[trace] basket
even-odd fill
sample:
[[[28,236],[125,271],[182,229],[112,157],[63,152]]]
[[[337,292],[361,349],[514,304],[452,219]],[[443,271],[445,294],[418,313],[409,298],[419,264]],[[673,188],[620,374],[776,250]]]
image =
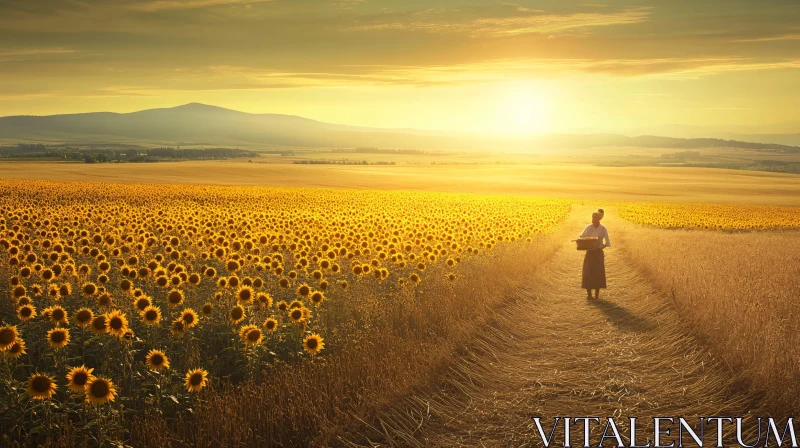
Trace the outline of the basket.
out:
[[[577,244],[577,250],[591,250],[599,248],[600,244],[599,238],[595,237],[583,237],[585,238],[580,238],[576,240]]]

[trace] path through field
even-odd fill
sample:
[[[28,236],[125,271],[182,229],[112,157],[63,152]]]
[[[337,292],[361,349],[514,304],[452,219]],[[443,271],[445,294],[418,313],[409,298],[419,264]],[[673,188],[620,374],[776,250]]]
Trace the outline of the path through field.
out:
[[[673,309],[670,296],[654,289],[625,257],[623,235],[626,223],[607,218],[613,248],[606,249],[607,290],[602,291],[600,300],[587,300],[585,290],[579,289],[583,254],[569,240],[538,274],[534,283],[520,292],[516,302],[498,311],[495,323],[485,330],[442,380],[438,393],[416,395],[396,410],[380,417],[380,423],[374,427],[378,439],[395,446],[542,446],[530,416],[538,415],[551,424],[554,416],[607,416],[626,417],[744,415],[756,398],[741,393],[734,375],[726,366],[716,361],[700,343],[688,334],[688,329]],[[580,232],[582,219],[575,217],[569,225],[576,225],[576,234]],[[573,440],[582,441],[582,433],[573,428]],[[603,428],[594,427],[594,441]]]

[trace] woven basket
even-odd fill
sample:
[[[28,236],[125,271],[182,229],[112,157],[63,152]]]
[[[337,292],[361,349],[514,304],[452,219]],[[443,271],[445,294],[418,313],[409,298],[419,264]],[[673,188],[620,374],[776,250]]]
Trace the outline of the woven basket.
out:
[[[580,238],[576,240],[577,244],[577,250],[591,250],[599,248],[600,242],[599,238],[595,237],[583,237],[585,238]]]

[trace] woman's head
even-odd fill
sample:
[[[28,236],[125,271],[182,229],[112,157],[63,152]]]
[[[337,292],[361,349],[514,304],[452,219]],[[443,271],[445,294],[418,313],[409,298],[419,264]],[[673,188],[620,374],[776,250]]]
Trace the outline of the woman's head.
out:
[[[592,213],[592,222],[594,226],[599,225],[600,221],[603,217],[604,213],[603,209],[599,209],[598,211]]]

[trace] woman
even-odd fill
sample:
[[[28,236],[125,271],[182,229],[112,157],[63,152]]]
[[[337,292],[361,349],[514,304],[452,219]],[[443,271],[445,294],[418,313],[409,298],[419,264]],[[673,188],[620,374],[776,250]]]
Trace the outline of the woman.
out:
[[[596,237],[600,241],[597,249],[587,250],[585,255],[582,276],[582,288],[587,290],[587,299],[592,299],[591,290],[595,290],[595,299],[599,299],[599,289],[606,289],[606,280],[604,262],[604,254],[603,249],[610,246],[610,242],[607,229],[600,222],[604,215],[603,209],[600,209],[596,212],[592,213],[592,224],[588,225],[580,236],[583,237]]]

